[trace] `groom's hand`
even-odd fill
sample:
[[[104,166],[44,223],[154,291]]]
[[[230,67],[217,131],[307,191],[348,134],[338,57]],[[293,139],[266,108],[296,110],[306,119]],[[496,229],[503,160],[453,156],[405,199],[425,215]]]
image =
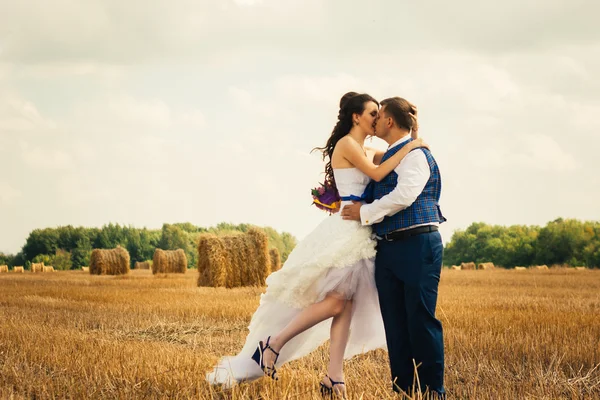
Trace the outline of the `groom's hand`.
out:
[[[343,219],[346,220],[350,220],[361,221],[360,214],[360,209],[363,203],[359,202],[353,202],[353,204],[351,205],[346,205],[342,210],[341,214]]]

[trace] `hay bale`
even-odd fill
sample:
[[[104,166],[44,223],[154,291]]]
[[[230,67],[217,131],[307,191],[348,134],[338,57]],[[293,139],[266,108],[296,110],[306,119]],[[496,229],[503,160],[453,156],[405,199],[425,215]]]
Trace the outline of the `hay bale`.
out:
[[[43,266],[43,268],[42,272],[46,273],[47,272],[55,272],[54,268],[52,267],[54,266]]]
[[[584,266],[578,266],[573,268],[575,268],[575,270],[581,271],[585,271],[586,269],[586,267]]]
[[[22,266],[14,266],[13,268],[13,272],[18,273],[24,273],[24,267]]]
[[[281,267],[281,257],[278,249],[276,248],[271,248],[269,251],[269,255],[271,266],[271,273],[276,271],[280,269]]]
[[[243,282],[247,282],[249,278],[248,268],[233,268],[249,251],[248,242],[240,239],[243,238],[243,235],[230,235],[220,238],[222,239],[225,253],[222,262],[225,275],[225,287],[230,288],[243,286]]]
[[[271,271],[271,265],[269,256],[268,241],[268,237],[265,232],[256,228],[252,228],[246,233],[247,239],[247,246],[250,250],[247,254],[247,258],[243,259],[242,262],[247,265],[250,272],[248,281],[242,282],[244,286],[264,286],[266,283],[266,279],[269,275]]]
[[[152,274],[163,273],[185,273],[187,270],[187,258],[183,249],[174,250],[168,250],[156,249],[154,253],[152,265]]]
[[[31,272],[43,272],[44,265],[43,261],[42,263],[32,263],[31,266]]]
[[[477,269],[480,270],[485,270],[494,269],[495,267],[493,263],[491,262],[486,262],[484,263],[479,263]]]
[[[134,269],[139,270],[150,270],[151,268],[151,262],[149,261],[145,261],[143,262],[135,262],[134,267]]]
[[[527,269],[526,267],[520,266],[515,266],[514,270],[515,269],[517,271],[523,271]]]
[[[453,270],[460,270],[462,269],[461,266],[456,265],[452,265],[451,268]]]
[[[117,275],[128,274],[130,269],[130,256],[126,249],[119,246],[114,249],[93,249],[90,259],[90,273],[97,275]]]
[[[461,262],[461,269],[464,270],[475,270],[476,268],[476,264],[473,262],[466,262],[468,263],[463,262],[462,264]]]
[[[247,233],[230,235],[219,237],[207,234],[201,236],[198,245],[198,269],[199,273],[198,286],[226,287],[230,288],[244,286],[264,286],[267,277],[271,271],[271,260],[268,248],[268,237],[261,229],[251,228]]]
[[[8,272],[8,265],[0,265],[0,273],[4,272]]]
[[[224,241],[220,238],[213,234],[206,234],[200,236],[198,244],[198,269],[199,275],[198,282],[198,286],[219,287],[225,286],[226,277],[225,256],[225,248]]]
[[[87,266],[82,266],[81,268],[83,272],[89,272],[89,267]]]
[[[538,265],[540,266],[536,266],[534,267],[538,270],[548,270],[548,266],[546,265]]]

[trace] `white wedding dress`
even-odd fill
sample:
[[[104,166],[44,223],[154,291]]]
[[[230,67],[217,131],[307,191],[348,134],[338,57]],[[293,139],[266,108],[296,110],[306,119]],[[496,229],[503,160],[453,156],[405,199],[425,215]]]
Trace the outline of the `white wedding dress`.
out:
[[[273,273],[266,280],[267,285],[266,292],[261,296],[260,303],[250,322],[248,335],[243,348],[237,356],[222,358],[217,366],[207,374],[206,379],[210,384],[222,384],[228,387],[240,382],[256,379],[263,376],[263,372],[251,358],[260,340],[276,334],[307,306],[324,299],[326,295],[332,292],[353,300],[352,319],[349,338],[345,353],[345,359],[378,348],[386,348],[385,335],[374,278],[375,241],[371,237],[371,228],[362,226],[359,222],[343,220],[338,213],[326,218],[303,240],[294,249],[280,270]],[[318,324],[293,338],[282,348],[276,366],[303,357],[321,345],[328,339],[331,323],[331,318]],[[334,169],[335,180],[340,196],[361,195],[370,179],[357,168]],[[342,207],[348,202],[342,202]]]

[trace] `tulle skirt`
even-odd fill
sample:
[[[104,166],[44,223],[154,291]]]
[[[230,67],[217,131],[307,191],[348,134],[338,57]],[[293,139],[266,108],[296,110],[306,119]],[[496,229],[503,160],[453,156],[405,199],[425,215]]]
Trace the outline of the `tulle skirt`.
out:
[[[238,355],[222,358],[216,367],[205,376],[209,383],[230,386],[243,381],[252,380],[263,376],[263,372],[251,358],[259,341],[282,330],[288,323],[306,307],[325,298],[329,293],[353,300],[352,319],[349,338],[345,353],[346,358],[378,348],[386,348],[385,335],[374,278],[375,241],[371,237],[371,229],[355,221],[344,221],[338,214],[327,218],[303,240],[297,245],[281,269],[268,276],[266,292],[261,296],[260,305],[252,317],[246,342]],[[328,340],[331,323],[330,319],[318,324],[290,340],[282,349],[277,363],[277,367],[308,354]]]

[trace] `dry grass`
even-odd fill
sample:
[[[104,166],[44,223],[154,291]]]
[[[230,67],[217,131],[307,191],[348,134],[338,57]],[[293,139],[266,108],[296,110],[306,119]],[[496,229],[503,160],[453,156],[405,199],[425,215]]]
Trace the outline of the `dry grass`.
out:
[[[326,345],[307,357],[282,367],[278,384],[265,379],[242,385],[227,393],[207,386],[202,377],[221,355],[236,353],[242,346],[249,320],[258,303],[262,289],[252,287],[231,289],[195,287],[196,273],[153,278],[149,270],[139,270],[123,276],[101,276],[62,271],[52,274],[1,274],[0,282],[0,398],[84,398],[265,399],[320,399],[316,386],[327,361]],[[516,272],[511,270],[473,271],[456,271],[445,269],[442,274],[438,315],[445,327],[446,363],[446,387],[453,399],[600,399],[600,271],[553,270]],[[390,399],[386,352],[378,350],[354,358],[346,363],[346,381],[352,399]]]

